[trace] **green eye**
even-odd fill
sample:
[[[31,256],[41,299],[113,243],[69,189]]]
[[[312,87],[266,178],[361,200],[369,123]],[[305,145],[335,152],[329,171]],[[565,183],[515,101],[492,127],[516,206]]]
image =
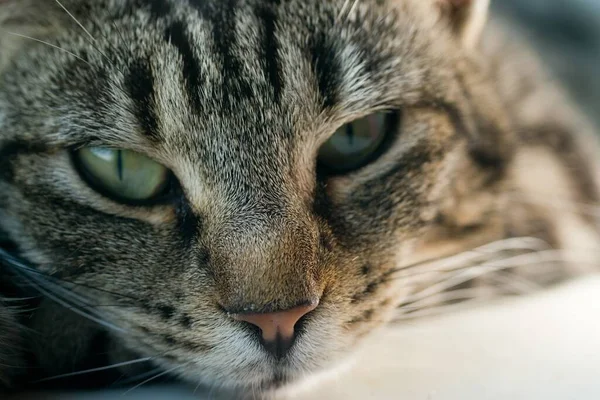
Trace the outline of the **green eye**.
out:
[[[354,121],[341,127],[333,135],[319,150],[318,159],[319,166],[335,174],[346,173],[360,168],[373,161],[378,156],[397,124],[398,118],[397,113],[377,113]]]
[[[90,185],[102,193],[125,202],[142,202],[154,200],[164,195],[169,186],[171,175],[168,169],[145,156],[132,151],[95,147],[87,147],[79,150],[74,154],[75,160],[83,176]]]

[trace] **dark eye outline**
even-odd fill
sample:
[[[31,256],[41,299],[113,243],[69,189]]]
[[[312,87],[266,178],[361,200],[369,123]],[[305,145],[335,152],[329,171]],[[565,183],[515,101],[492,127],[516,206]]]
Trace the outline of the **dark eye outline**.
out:
[[[334,177],[347,175],[358,171],[373,163],[389,150],[397,139],[401,134],[401,130],[402,114],[401,110],[378,111],[378,113],[385,114],[384,129],[384,138],[374,151],[361,163],[357,166],[350,168],[333,168],[322,163],[317,155],[317,172],[319,177]],[[363,118],[369,117],[369,115],[353,120],[340,127],[340,129]]]
[[[75,170],[83,181],[93,190],[104,197],[115,202],[128,206],[137,207],[154,207],[164,205],[174,204],[177,200],[181,198],[182,192],[180,184],[172,171],[168,169],[167,181],[163,190],[158,194],[150,198],[142,200],[136,200],[116,195],[112,192],[104,188],[104,185],[99,182],[97,178],[90,173],[84,166],[77,153],[80,148],[70,149],[70,159]]]

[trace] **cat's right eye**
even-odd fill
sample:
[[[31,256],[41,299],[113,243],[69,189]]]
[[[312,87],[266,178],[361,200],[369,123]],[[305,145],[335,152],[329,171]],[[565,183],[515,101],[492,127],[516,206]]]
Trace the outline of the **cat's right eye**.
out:
[[[85,181],[92,187],[104,195],[126,203],[145,203],[154,201],[164,196],[169,189],[172,177],[170,170],[160,164],[141,154],[126,150],[97,147],[86,147],[76,151],[73,155],[76,164]]]

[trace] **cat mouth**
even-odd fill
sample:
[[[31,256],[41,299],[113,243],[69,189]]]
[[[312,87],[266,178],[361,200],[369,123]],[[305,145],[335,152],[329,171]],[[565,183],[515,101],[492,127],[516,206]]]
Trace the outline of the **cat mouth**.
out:
[[[233,393],[242,397],[247,393],[261,394],[277,393],[296,385],[301,384],[305,377],[303,373],[290,364],[291,360],[288,358],[274,362],[266,362],[259,368],[254,367],[236,368],[229,371],[229,376],[226,382],[221,381],[220,387],[226,393]],[[124,387],[128,387],[145,382],[150,377],[152,383],[175,383],[210,388],[215,382],[211,376],[201,372],[204,368],[196,368],[188,362],[181,361],[162,365],[158,369],[149,367],[145,373],[126,379]]]
[[[287,386],[292,383],[294,379],[288,375],[279,372],[275,372],[272,377],[265,380],[260,386],[262,390],[267,392],[276,390],[281,389]]]

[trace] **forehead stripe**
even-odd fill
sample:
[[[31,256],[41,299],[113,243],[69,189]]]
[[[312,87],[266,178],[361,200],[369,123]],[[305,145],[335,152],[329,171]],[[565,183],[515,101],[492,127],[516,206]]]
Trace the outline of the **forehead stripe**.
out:
[[[251,84],[247,80],[243,78],[244,67],[239,54],[236,54],[235,50],[237,43],[236,20],[239,9],[238,4],[238,0],[220,0],[219,2],[207,4],[207,2],[202,0],[191,0],[191,4],[199,11],[200,15],[212,24],[212,32],[214,47],[214,52],[220,57],[222,86],[219,94],[222,98],[221,110],[229,112],[238,101],[251,97],[253,92]]]
[[[342,72],[337,55],[337,49],[331,38],[326,37],[323,33],[311,39],[309,51],[312,58],[311,62],[313,70],[316,74],[319,93],[322,100],[322,104],[324,108],[332,108],[339,100],[339,89],[341,85],[340,81]]]
[[[149,59],[135,59],[129,67],[128,75],[126,77],[125,86],[134,102],[134,111],[143,132],[148,138],[154,142],[160,141],[161,139],[159,128],[158,116],[156,112],[155,87],[155,79]]]
[[[203,106],[201,99],[200,93],[202,81],[199,65],[195,57],[187,32],[186,26],[181,22],[176,22],[165,29],[165,40],[173,45],[179,52],[183,66],[183,77],[192,110],[197,111],[201,110]]]
[[[262,41],[262,53],[264,58],[265,74],[267,80],[271,85],[273,89],[273,99],[276,104],[279,104],[280,98],[284,83],[280,65],[279,42],[276,33],[277,19],[276,8],[279,4],[281,0],[272,0],[264,5],[260,6],[257,13],[262,23],[264,37]]]
[[[166,0],[149,0],[150,11],[151,15],[156,19],[164,17],[171,13],[171,4]]]

